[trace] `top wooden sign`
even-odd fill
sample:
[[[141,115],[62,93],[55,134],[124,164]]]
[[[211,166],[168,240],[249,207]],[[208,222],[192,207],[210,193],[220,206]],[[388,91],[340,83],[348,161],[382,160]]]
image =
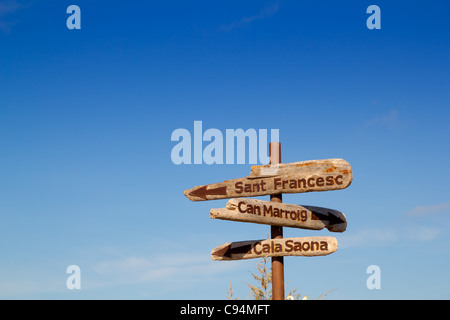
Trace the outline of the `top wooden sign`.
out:
[[[233,198],[259,196],[286,193],[299,193],[315,191],[322,191],[337,190],[346,188],[352,183],[352,172],[350,164],[346,161],[342,159],[327,159],[325,160],[314,160],[283,164],[258,166],[253,166],[248,177],[227,180],[223,182],[200,186],[195,187],[184,191],[185,196],[192,201],[198,201]]]

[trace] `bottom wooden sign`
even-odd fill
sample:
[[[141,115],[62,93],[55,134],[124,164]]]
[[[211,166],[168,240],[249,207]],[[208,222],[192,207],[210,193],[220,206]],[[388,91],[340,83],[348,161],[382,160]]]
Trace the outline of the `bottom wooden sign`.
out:
[[[302,237],[292,238],[272,239],[234,242],[230,242],[214,248],[211,252],[211,256],[213,260],[236,260],[280,256],[322,256],[330,254],[336,251],[338,246],[337,239],[333,237],[325,236],[319,236],[317,237]]]

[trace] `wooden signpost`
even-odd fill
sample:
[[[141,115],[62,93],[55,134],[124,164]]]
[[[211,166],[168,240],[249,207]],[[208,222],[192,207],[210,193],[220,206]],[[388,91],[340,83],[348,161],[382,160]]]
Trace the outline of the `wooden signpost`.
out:
[[[226,243],[213,249],[211,253],[212,259],[221,261],[246,259],[266,257],[272,257],[272,300],[284,300],[284,256],[323,256],[336,252],[338,245],[336,238],[327,236],[291,238],[283,238],[283,226],[303,229],[320,230],[326,228],[332,232],[345,232],[347,225],[346,216],[341,212],[336,210],[312,206],[288,204],[282,203],[282,193],[301,193],[305,192],[337,190],[346,188],[352,183],[352,170],[348,162],[342,159],[315,160],[281,164],[281,151],[279,143],[271,143],[269,147],[271,164],[263,166],[253,166],[248,177],[227,180],[223,182],[199,186],[184,191],[185,196],[192,201],[200,201],[233,198],[226,203],[226,208],[211,209],[210,218],[271,225],[271,239],[233,242]],[[243,197],[270,195],[270,202]]]
[[[210,209],[210,217],[216,219],[255,223],[306,229],[319,230],[326,228],[330,231],[335,232],[345,232],[347,224],[345,216],[342,212],[335,210],[325,208],[309,206],[304,206],[289,204],[264,201],[254,199],[240,198],[238,199],[232,199],[227,202],[226,208],[214,209]]]

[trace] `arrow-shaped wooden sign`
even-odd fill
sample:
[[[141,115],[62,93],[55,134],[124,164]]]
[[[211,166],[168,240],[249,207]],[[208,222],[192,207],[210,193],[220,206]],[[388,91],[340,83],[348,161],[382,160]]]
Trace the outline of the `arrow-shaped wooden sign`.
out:
[[[256,258],[266,257],[287,256],[322,256],[330,254],[336,251],[338,246],[336,238],[332,237],[301,237],[297,238],[286,238],[248,241],[230,242],[214,248],[211,252],[211,256],[213,260],[236,260]]]
[[[252,166],[250,175],[247,177],[229,180],[223,182],[200,186],[195,187],[184,191],[185,196],[194,201],[260,196],[284,193],[299,193],[315,191],[323,191],[344,189],[350,185],[352,181],[352,172],[350,164],[346,161],[342,159],[328,159],[324,160],[315,160],[283,164],[259,166]]]
[[[214,209],[210,209],[210,217],[218,219],[265,224],[315,230],[320,230],[326,227],[329,231],[336,232],[345,232],[347,224],[345,216],[342,212],[335,210],[325,208],[309,206],[304,206],[282,203],[264,201],[253,199],[239,198],[241,199],[232,199],[227,202],[226,208]]]

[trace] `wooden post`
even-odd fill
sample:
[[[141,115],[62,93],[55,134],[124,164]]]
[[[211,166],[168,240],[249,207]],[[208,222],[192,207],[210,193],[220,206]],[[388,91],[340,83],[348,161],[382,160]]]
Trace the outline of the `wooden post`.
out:
[[[272,300],[284,300],[285,296],[284,281],[284,260],[282,256],[280,257],[272,257]],[[279,142],[273,142],[269,144],[269,149],[270,163],[273,164],[281,163],[281,146]],[[283,228],[280,226],[271,226],[271,239],[283,239]],[[275,202],[282,203],[282,194],[270,195],[270,201]]]

